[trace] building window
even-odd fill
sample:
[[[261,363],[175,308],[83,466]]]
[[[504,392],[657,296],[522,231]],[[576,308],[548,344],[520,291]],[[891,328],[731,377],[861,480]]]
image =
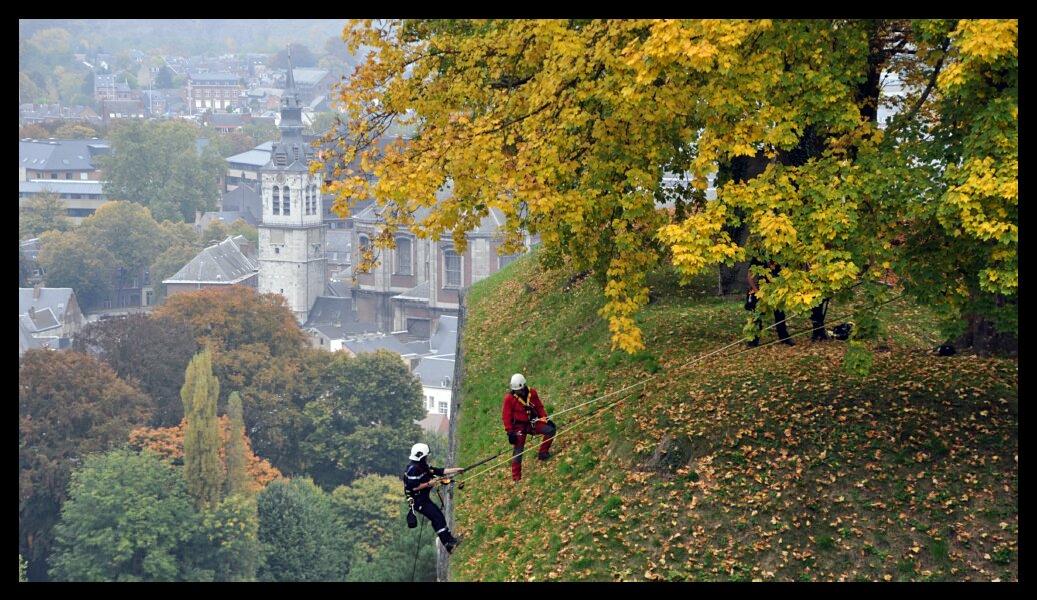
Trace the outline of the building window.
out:
[[[444,252],[445,274],[445,282],[447,287],[461,287],[462,258],[451,249],[446,249]]]
[[[275,216],[280,214],[280,204],[279,187],[275,185],[273,188],[273,205],[272,212]]]
[[[438,412],[441,414],[447,414],[448,412],[448,403],[446,402],[442,402],[442,401],[438,403]]]
[[[70,172],[66,172],[65,175],[65,179],[67,180],[71,180],[72,178],[72,173]]]
[[[358,244],[359,250],[361,255],[369,250],[370,242],[369,237],[365,235],[360,235],[358,240]]]
[[[283,204],[283,214],[286,216],[290,215],[290,202],[291,204],[290,195],[290,188],[286,185],[284,189]]]
[[[396,243],[396,273],[402,275],[411,275],[412,249],[410,238],[397,238]]]

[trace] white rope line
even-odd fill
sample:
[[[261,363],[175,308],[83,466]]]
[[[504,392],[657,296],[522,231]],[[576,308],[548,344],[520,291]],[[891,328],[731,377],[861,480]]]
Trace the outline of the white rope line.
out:
[[[518,454],[506,457],[490,464],[482,470],[466,477],[461,481],[466,482],[488,472],[504,462],[509,461],[539,447],[539,444],[534,444],[529,448],[524,450]],[[555,433],[553,438],[557,438],[563,433],[570,431],[594,417],[605,412],[607,408],[614,406],[629,398],[629,396],[611,402],[598,411],[586,416],[562,430]],[[733,357],[746,352],[783,342],[784,340],[814,332],[814,327],[812,326],[799,332],[791,334],[787,338],[774,340],[760,345],[742,349],[725,357]],[[906,295],[901,293],[895,298],[861,309],[840,316],[832,317],[833,320],[840,319],[880,307],[902,298]],[[671,375],[695,361],[690,361],[670,372]],[[741,339],[720,349],[725,349],[743,341]],[[639,383],[646,383],[659,376],[654,374],[651,378],[644,380]],[[604,398],[604,396],[594,399],[596,401]],[[628,386],[623,389],[629,389],[635,386]],[[717,350],[708,355],[715,355]],[[702,360],[706,357],[698,357]]]

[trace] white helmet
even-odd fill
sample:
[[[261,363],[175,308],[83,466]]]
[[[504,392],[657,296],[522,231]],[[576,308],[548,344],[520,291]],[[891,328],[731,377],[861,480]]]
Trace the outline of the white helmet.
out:
[[[511,377],[510,384],[510,390],[518,390],[526,385],[526,380],[522,374],[516,373]]]
[[[427,456],[430,452],[429,445],[422,443],[413,444],[410,455],[410,460],[419,460]]]

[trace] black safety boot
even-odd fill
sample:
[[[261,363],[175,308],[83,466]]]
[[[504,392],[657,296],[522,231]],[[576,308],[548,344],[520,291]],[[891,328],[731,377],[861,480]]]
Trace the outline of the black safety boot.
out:
[[[454,537],[452,537],[443,544],[448,553],[452,553],[453,549],[457,547],[460,543],[460,540]]]
[[[785,338],[781,340],[781,344],[782,343],[788,346],[794,346],[795,342],[790,338]]]
[[[546,453],[538,453],[537,458],[542,461],[546,461],[550,459],[552,455],[548,452],[544,452]]]

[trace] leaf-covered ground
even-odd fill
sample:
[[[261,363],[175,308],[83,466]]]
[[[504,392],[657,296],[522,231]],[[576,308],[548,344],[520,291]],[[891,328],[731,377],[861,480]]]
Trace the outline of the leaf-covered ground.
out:
[[[927,351],[938,332],[927,310],[898,301],[880,310],[884,333],[869,344],[875,351],[871,375],[854,379],[840,368],[846,342],[810,343],[807,335],[792,348],[777,344],[680,368],[694,357],[738,338],[745,316],[739,300],[713,297],[711,278],[682,288],[666,273],[652,275],[657,298],[639,317],[649,350],[634,356],[610,352],[606,325],[597,314],[602,295],[598,284],[564,269],[544,272],[533,257],[518,262],[472,288],[464,337],[465,377],[459,427],[460,465],[508,448],[500,419],[501,400],[511,373],[523,372],[552,413],[652,376],[625,401],[568,431],[564,430],[607,400],[556,418],[561,432],[547,464],[527,453],[522,483],[513,486],[507,462],[473,478],[455,497],[457,530],[467,540],[453,555],[451,569],[454,580],[1018,580],[1017,364],[1014,360],[934,356]],[[830,318],[854,311],[853,304],[829,307]],[[809,325],[805,317],[791,320],[793,333]]]

